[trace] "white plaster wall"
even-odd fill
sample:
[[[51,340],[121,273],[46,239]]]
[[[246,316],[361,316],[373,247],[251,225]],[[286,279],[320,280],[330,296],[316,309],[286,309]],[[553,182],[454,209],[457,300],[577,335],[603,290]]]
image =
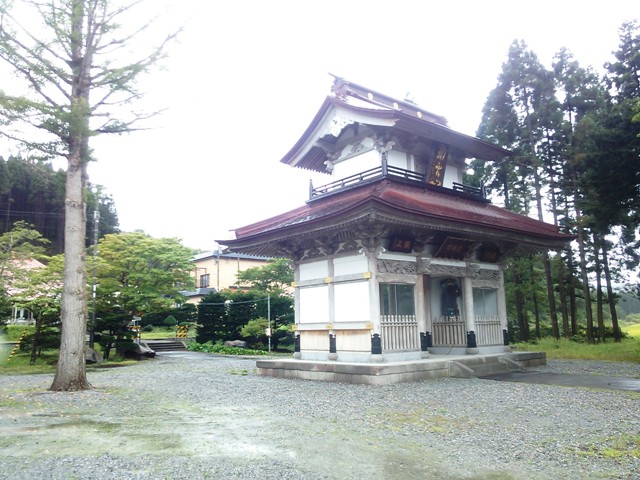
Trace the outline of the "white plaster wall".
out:
[[[381,163],[379,151],[371,150],[360,155],[349,158],[347,160],[335,163],[332,178],[336,180],[348,177],[365,171],[373,168],[380,167]]]
[[[335,322],[370,321],[369,312],[369,288],[367,280],[358,282],[334,284]]]
[[[329,276],[329,264],[327,260],[322,260],[314,262],[301,264],[299,266],[299,281],[312,280],[317,279],[321,279],[325,278]]]
[[[299,289],[300,301],[300,323],[314,323],[329,322],[329,289],[325,284],[320,286],[301,288]]]
[[[443,187],[448,188],[453,188],[453,182],[462,183],[462,176],[460,171],[456,166],[447,165],[443,182]]]
[[[337,276],[363,273],[368,271],[368,261],[365,255],[358,255],[356,256],[340,257],[333,259],[334,271],[334,276]]]
[[[412,169],[407,158],[407,154],[404,152],[396,150],[392,150],[387,153],[387,164],[394,167],[401,168],[407,170],[412,170]]]

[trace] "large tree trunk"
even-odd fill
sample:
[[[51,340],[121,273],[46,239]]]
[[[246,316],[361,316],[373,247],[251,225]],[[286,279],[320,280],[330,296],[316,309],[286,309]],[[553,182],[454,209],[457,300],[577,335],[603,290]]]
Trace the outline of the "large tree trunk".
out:
[[[520,267],[514,264],[513,273],[514,292],[516,312],[518,321],[519,331],[519,337],[520,341],[526,342],[530,340],[529,324],[527,315],[525,311],[525,302],[523,293],[521,289],[522,281],[522,277],[516,270]]]
[[[605,236],[601,238],[602,245],[601,246],[603,261],[603,265],[607,290],[607,296],[611,315],[613,331],[614,331],[614,338],[616,342],[620,342],[622,337],[618,321],[614,294],[611,282],[611,275],[608,260],[608,253]]]
[[[72,0],[71,36],[72,81],[69,120],[69,128],[65,199],[65,250],[64,281],[61,310],[62,326],[60,351],[55,378],[50,389],[58,391],[77,391],[91,388],[86,376],[84,349],[88,317],[85,243],[86,233],[86,214],[85,191],[87,180],[86,168],[89,157],[88,139],[90,134],[89,121],[91,113],[89,105],[90,79],[93,52],[85,43],[84,22],[93,23],[93,18],[87,19],[83,0]]]
[[[559,339],[560,336],[556,302],[554,289],[554,285],[551,268],[551,264],[548,252],[544,251],[543,254],[543,263],[544,267],[547,291],[547,297],[549,304],[549,313],[551,321],[552,331],[553,338]]]
[[[597,335],[600,342],[604,342],[605,337],[604,326],[603,303],[602,280],[601,282],[602,274],[599,253],[599,235],[594,234],[594,258],[596,278],[596,315],[598,328]]]
[[[571,168],[571,176],[572,186],[574,193],[574,206],[576,218],[577,239],[578,245],[580,274],[582,283],[582,287],[585,304],[586,326],[586,336],[589,343],[594,343],[593,318],[590,289],[588,275],[586,256],[586,242],[582,216],[579,203],[579,196],[577,186],[577,175],[575,168]]]
[[[571,334],[569,320],[569,315],[567,305],[567,296],[565,279],[565,263],[560,252],[557,266],[558,264],[558,277],[559,281],[558,284],[562,318],[562,323],[563,337],[568,338]],[[570,251],[568,255],[572,255]]]
[[[50,389],[56,391],[77,391],[91,388],[86,377],[84,349],[86,332],[87,308],[87,292],[85,254],[86,211],[84,194],[85,174],[84,162],[80,160],[81,146],[77,145],[77,155],[70,156],[67,174],[65,205],[65,250],[64,283],[61,312],[62,326],[60,350],[55,377]]]
[[[569,301],[570,315],[570,321],[571,335],[574,336],[578,335],[577,303],[576,292],[578,288],[578,283],[576,275],[576,267],[575,265],[572,251],[568,251],[567,262],[567,284]]]

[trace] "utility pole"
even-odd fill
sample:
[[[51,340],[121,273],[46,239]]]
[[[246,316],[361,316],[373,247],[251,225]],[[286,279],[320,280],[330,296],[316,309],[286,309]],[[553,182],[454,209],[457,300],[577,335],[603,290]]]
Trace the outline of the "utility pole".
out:
[[[270,355],[271,351],[271,334],[272,336],[271,327],[271,309],[270,294],[268,294],[267,299],[267,308],[268,330],[268,352]]]

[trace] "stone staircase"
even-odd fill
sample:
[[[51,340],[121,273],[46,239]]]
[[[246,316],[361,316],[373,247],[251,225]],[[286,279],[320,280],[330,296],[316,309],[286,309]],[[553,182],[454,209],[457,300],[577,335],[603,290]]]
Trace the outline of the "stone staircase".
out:
[[[173,351],[186,351],[186,345],[183,341],[167,340],[145,340],[146,345],[157,353]]]

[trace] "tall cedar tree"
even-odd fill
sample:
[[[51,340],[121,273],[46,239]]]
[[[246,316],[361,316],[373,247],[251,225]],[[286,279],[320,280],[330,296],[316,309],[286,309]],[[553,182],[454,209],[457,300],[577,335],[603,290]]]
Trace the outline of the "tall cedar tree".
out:
[[[507,62],[503,66],[496,88],[491,93],[483,110],[483,120],[478,132],[479,137],[496,142],[513,152],[513,156],[491,172],[486,169],[479,171],[486,177],[494,176],[493,186],[498,186],[504,195],[506,208],[526,214],[534,208],[540,220],[544,220],[542,189],[550,184],[549,170],[544,168],[551,158],[555,142],[555,133],[559,128],[558,105],[555,95],[552,73],[544,69],[533,52],[529,51],[524,42],[514,41],[510,48]],[[528,287],[523,283],[525,270],[531,270],[526,277],[535,282],[534,268],[535,258],[513,260],[514,263],[527,263],[519,268],[511,269],[514,285],[514,296],[521,340],[529,340],[529,330],[526,309],[527,297],[533,306],[536,322],[536,332],[540,331],[540,313],[538,293],[533,284]],[[545,274],[547,298],[554,337],[559,336],[554,287],[549,256],[545,251],[542,255]]]
[[[42,236],[51,242],[48,249],[50,254],[59,254],[63,252],[64,245],[65,171],[61,169],[55,171],[50,163],[28,160],[11,155],[6,161],[0,156],[0,234],[9,231],[15,222],[25,221],[33,225]],[[87,185],[87,208],[89,212],[99,211],[99,224],[97,230],[100,238],[106,234],[118,232],[118,217],[114,202],[111,196],[103,192],[103,186]],[[86,240],[88,246],[93,242],[95,223],[90,221]]]
[[[62,303],[62,333],[58,363],[51,391],[71,391],[92,388],[86,378],[84,348],[87,318],[87,290],[85,256],[87,165],[91,157],[89,139],[97,134],[129,132],[142,117],[136,113],[125,114],[122,107],[141,97],[135,88],[135,80],[162,57],[166,45],[176,34],[169,34],[154,50],[143,55],[141,60],[125,63],[129,56],[124,50],[148,25],[143,25],[133,32],[124,30],[127,14],[133,12],[140,2],[123,3],[109,0],[23,0],[13,12],[14,2],[3,2],[0,6],[0,56],[25,83],[29,91],[14,96],[0,93],[0,123],[16,128],[3,128],[2,134],[50,157],[67,158],[65,193],[64,285]],[[122,114],[121,119],[114,116],[115,110]]]

